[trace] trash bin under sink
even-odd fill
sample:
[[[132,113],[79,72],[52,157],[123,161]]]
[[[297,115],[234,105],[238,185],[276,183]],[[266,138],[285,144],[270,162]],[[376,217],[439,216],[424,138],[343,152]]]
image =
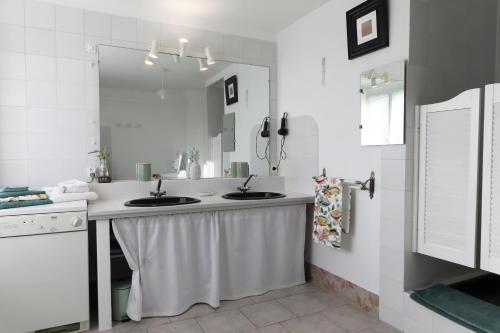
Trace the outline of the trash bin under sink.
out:
[[[129,317],[127,315],[127,309],[128,299],[130,291],[131,285],[131,280],[120,280],[112,282],[112,317],[113,321],[122,321],[129,320]]]

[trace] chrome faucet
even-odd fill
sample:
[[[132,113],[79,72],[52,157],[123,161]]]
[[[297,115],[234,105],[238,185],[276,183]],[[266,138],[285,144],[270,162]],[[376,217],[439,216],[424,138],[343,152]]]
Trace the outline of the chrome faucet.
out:
[[[257,176],[253,174],[250,174],[248,178],[247,177],[246,181],[240,186],[236,188],[242,193],[244,193],[248,192],[251,188],[252,187],[247,186],[252,177]]]
[[[158,180],[157,187],[157,191],[155,192],[151,191],[150,194],[152,196],[158,199],[165,195],[166,195],[166,191],[161,191],[162,180],[161,175],[153,175],[153,178]]]

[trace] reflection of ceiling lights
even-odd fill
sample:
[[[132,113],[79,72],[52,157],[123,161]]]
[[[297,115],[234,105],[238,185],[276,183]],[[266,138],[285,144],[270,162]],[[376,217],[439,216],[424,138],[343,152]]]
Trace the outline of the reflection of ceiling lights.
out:
[[[154,64],[153,60],[149,57],[149,55],[145,58],[144,63],[149,66],[153,66]]]
[[[153,40],[152,43],[152,45],[148,55],[146,57],[144,63],[149,66],[153,66],[154,65],[154,61],[153,60],[158,58],[158,54],[157,56],[158,50],[158,42],[157,40]]]
[[[162,86],[157,92],[158,96],[162,99],[160,100],[165,100],[167,96],[166,83],[166,72],[169,70],[165,68],[164,70],[163,68]]]
[[[189,42],[186,38],[180,38],[179,41],[179,55],[180,57],[184,57],[186,52],[187,47]]]
[[[153,39],[151,48],[149,54],[150,59],[151,58],[156,59],[158,58],[157,51],[158,53],[158,41]]]
[[[208,66],[209,65],[211,65],[215,64],[215,60],[212,55],[209,47],[207,47],[209,46],[205,47],[205,53],[207,61]]]
[[[208,70],[208,66],[205,59],[199,58],[198,59],[200,70],[200,71],[204,71]]]
[[[373,88],[377,88],[381,82],[379,81],[383,81],[384,85],[389,85],[391,82],[390,73],[386,71],[382,73],[378,73],[374,70],[371,70],[366,76],[366,78],[370,80],[371,86]]]
[[[208,66],[217,63],[211,52],[210,48],[208,46],[204,48],[205,58],[198,58],[199,66],[200,71],[204,71],[208,70]],[[160,45],[157,40],[153,40],[150,50],[144,61],[145,65],[151,66],[155,65],[155,60],[158,59],[158,54],[160,51]],[[174,63],[179,63],[181,58],[185,57],[188,44],[189,44],[189,40],[185,38],[179,38],[179,47],[178,54],[173,54],[172,56]]]

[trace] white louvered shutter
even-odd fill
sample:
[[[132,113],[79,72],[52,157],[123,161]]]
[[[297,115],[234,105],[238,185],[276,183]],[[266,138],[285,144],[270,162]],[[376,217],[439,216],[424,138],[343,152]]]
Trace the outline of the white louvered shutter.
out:
[[[483,150],[483,177],[482,208],[481,231],[481,269],[500,274],[500,84],[496,84],[486,86],[485,91],[484,135]]]
[[[480,103],[481,94],[480,89],[474,89],[465,92],[451,100],[442,103],[420,106],[419,177],[418,194],[418,252],[427,255],[452,262],[475,268],[476,251],[477,199],[479,145]]]

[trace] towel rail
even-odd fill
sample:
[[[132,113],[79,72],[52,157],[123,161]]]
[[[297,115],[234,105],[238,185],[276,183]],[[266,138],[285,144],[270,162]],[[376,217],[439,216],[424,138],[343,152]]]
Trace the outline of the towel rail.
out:
[[[372,171],[370,175],[369,179],[368,179],[364,181],[355,180],[351,180],[342,178],[338,178],[338,179],[352,188],[358,189],[362,191],[368,191],[369,193],[370,199],[373,199],[374,195],[375,187],[375,173]],[[324,168],[321,176],[326,177],[326,169]]]

